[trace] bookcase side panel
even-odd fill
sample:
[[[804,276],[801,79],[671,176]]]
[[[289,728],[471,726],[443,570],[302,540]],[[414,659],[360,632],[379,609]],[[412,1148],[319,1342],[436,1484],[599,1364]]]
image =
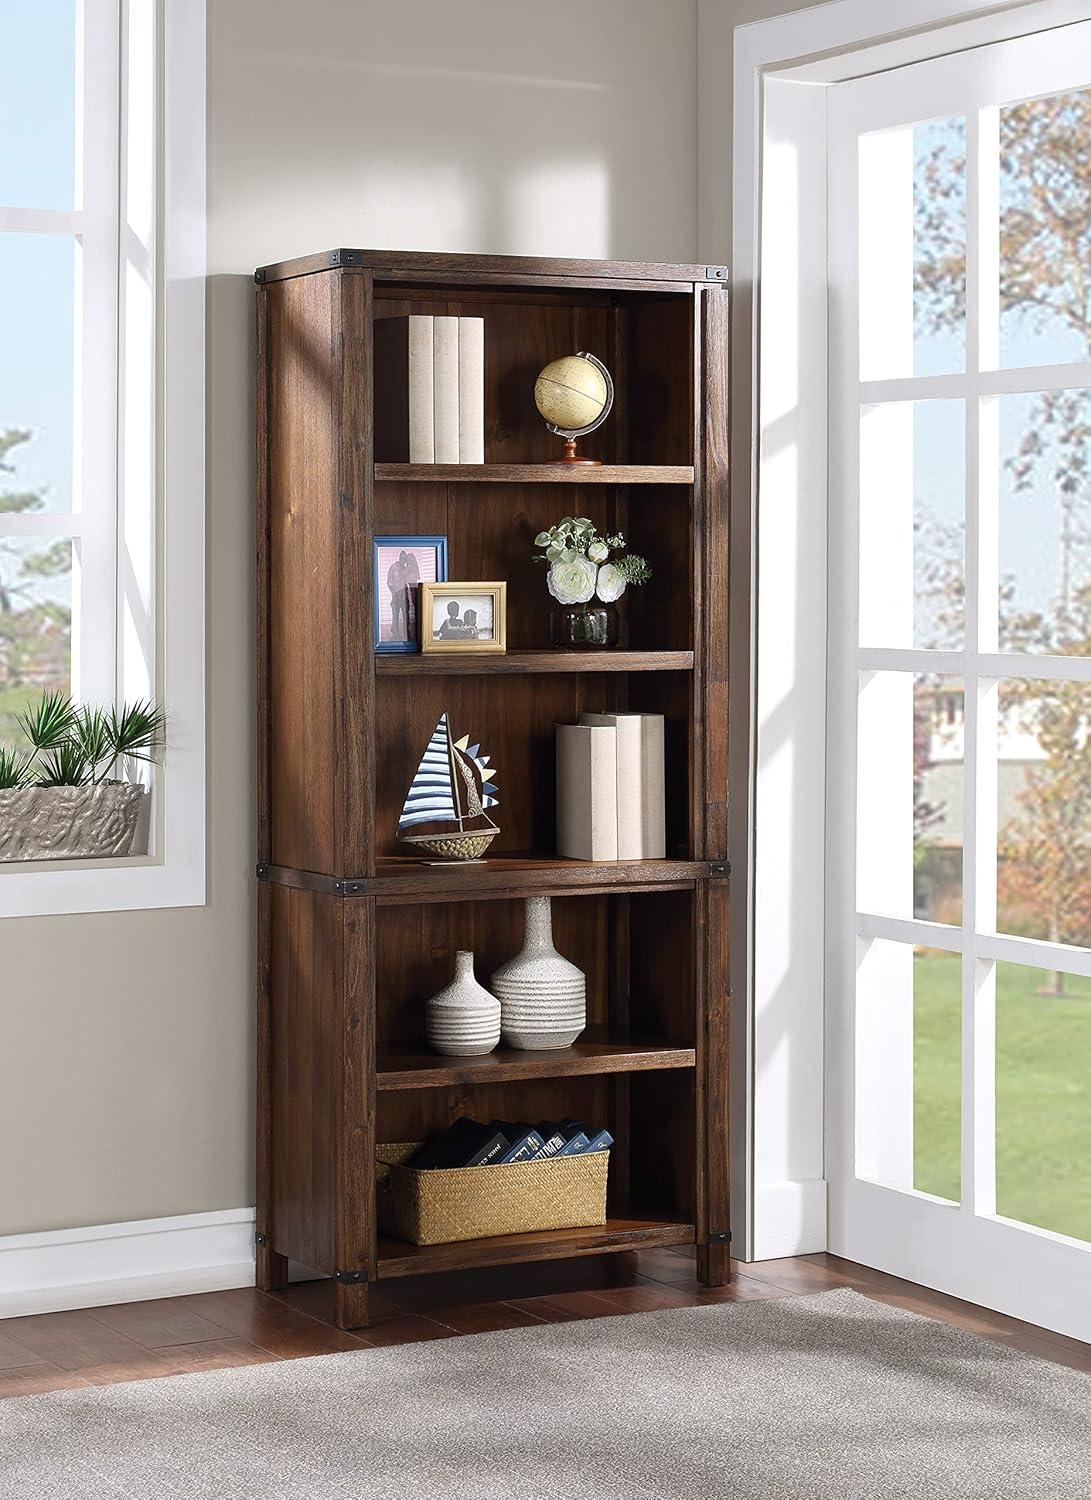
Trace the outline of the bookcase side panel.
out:
[[[270,1171],[268,1224],[274,1250],[318,1271],[335,1271],[335,1194],[343,1046],[340,1018],[344,965],[343,901],[334,897],[273,884],[271,889],[268,1046]]]
[[[264,449],[265,513],[264,558],[268,592],[267,663],[263,686],[267,697],[268,859],[278,866],[338,874],[338,789],[334,774],[340,707],[338,700],[339,540],[339,460],[333,391],[334,365],[334,277],[326,272],[277,283],[265,290]]]

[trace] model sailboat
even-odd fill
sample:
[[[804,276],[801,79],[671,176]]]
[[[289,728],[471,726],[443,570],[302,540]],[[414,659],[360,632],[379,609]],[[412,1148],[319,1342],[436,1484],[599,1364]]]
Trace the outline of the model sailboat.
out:
[[[497,770],[489,765],[490,756],[480,754],[480,744],[470,746],[468,735],[457,741],[452,739],[448,716],[445,712],[437,723],[412,782],[398,823],[398,838],[444,860],[480,860],[499,831],[486,810],[498,806]],[[415,833],[406,831],[425,824],[457,824],[450,832]]]

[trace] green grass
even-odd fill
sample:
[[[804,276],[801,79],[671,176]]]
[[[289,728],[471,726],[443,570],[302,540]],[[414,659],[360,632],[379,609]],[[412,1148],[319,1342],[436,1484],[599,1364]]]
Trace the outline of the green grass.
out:
[[[1065,976],[1066,995],[1056,998],[1036,993],[1048,977],[1043,971],[1003,962],[997,965],[997,1142],[997,1211],[1005,1217],[1091,1241],[1091,980]],[[952,955],[918,954],[915,965],[914,1061],[915,1067],[914,1150],[915,1186],[920,1190],[959,1200],[960,1075],[960,960]]]

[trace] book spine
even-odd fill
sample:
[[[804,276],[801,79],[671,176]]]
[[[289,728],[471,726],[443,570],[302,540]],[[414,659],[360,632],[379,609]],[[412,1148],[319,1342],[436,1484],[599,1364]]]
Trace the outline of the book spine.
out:
[[[458,317],[458,369],[459,463],[484,464],[484,319],[475,317]]]
[[[641,819],[643,850],[642,857],[648,859],[663,859],[666,855],[665,822],[665,774],[664,719],[663,715],[640,715],[641,739]]]
[[[439,463],[457,464],[460,460],[459,447],[459,386],[458,317],[437,314],[433,322],[433,390],[435,461]]]
[[[644,857],[642,777],[642,724],[640,715],[584,713],[581,717],[581,724],[612,726],[616,732],[616,787],[617,859],[622,860],[639,860]]]
[[[408,315],[408,458],[410,463],[430,463],[435,461],[433,344],[434,336],[433,315]]]
[[[616,729],[604,726],[557,725],[557,849],[561,857],[593,861],[617,860]]]
[[[556,1154],[557,1157],[566,1157],[584,1153],[589,1145],[589,1137],[582,1131],[571,1136]]]
[[[505,1164],[522,1161],[531,1160],[539,1154],[543,1145],[542,1137],[534,1130],[529,1130],[517,1139],[500,1159],[500,1164]]]

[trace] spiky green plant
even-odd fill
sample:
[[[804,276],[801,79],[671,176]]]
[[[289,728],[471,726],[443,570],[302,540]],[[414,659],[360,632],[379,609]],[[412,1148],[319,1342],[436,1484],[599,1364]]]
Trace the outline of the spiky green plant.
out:
[[[17,723],[36,753],[57,747],[72,734],[76,721],[76,711],[69,696],[58,691],[44,694],[38,703],[17,715]]]
[[[100,708],[81,707],[76,713],[74,727],[74,739],[88,765],[93,768],[106,759],[112,752],[112,741],[107,714]]]
[[[68,740],[41,754],[36,764],[35,784],[41,786],[84,786],[91,781],[91,768],[85,758],[77,741]]]
[[[0,744],[0,790],[16,789],[27,785],[33,756]]]
[[[110,761],[102,775],[109,776],[120,759],[130,759],[153,764],[163,747],[165,732],[165,714],[163,709],[150,700],[140,700],[120,710],[110,709],[107,715]]]
[[[28,786],[94,785],[116,778],[120,764],[127,760],[154,763],[165,746],[165,711],[151,700],[105,709],[74,705],[66,694],[56,692],[44,694],[40,701],[20,714],[17,721],[31,748],[30,752],[0,745],[0,790]]]

